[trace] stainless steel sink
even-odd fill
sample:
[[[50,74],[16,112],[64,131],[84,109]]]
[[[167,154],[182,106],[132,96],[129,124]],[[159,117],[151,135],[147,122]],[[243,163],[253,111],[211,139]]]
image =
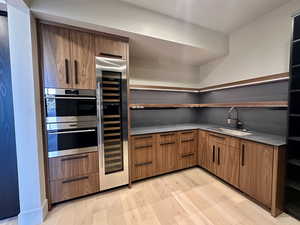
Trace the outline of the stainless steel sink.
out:
[[[216,130],[229,134],[237,136],[244,136],[249,135],[252,133],[243,131],[229,129],[225,128],[216,128]]]

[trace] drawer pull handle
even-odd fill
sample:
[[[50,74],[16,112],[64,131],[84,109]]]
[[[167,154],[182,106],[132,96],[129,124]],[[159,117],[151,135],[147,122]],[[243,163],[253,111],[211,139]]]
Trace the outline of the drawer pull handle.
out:
[[[185,132],[180,133],[182,134],[192,134],[194,132],[192,131],[187,131]]]
[[[242,144],[242,162],[241,163],[243,167],[245,164],[245,146],[246,145]]]
[[[144,166],[152,164],[152,161],[148,161],[150,162],[138,163],[136,163],[135,166],[138,167]]]
[[[67,161],[79,159],[88,158],[88,155],[84,155],[82,156],[78,156],[66,158],[61,159],[61,161]]]
[[[218,146],[218,165],[220,165],[220,148]]]
[[[210,136],[215,137],[221,139],[225,139],[225,137],[212,134],[210,134]]]
[[[139,140],[142,139],[149,139],[153,137],[151,136],[142,136],[140,137],[136,137],[134,138]]]
[[[117,58],[122,59],[122,56],[118,55],[110,54],[101,52],[100,55],[100,56],[112,58]]]
[[[188,139],[180,141],[183,143],[186,142],[190,142],[194,141],[194,138],[190,139]]]
[[[177,143],[174,141],[175,142],[170,142],[160,143],[160,145],[169,145]]]
[[[195,153],[191,153],[187,154],[183,154],[182,157],[183,158],[194,156]]]
[[[81,177],[67,180],[61,182],[64,184],[78,181],[87,179],[90,177],[88,176],[83,176],[85,177]]]
[[[213,146],[213,164],[215,161],[215,146]]]
[[[176,133],[169,133],[167,134],[160,134],[161,137],[172,136],[176,135],[174,134]]]
[[[150,145],[137,146],[135,147],[136,151],[138,149],[148,148],[152,147],[152,144],[148,144]]]

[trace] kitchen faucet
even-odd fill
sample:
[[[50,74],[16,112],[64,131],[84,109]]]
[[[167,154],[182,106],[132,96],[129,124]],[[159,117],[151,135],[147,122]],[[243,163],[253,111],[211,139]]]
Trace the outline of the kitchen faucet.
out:
[[[227,120],[227,124],[230,125],[231,125],[232,119],[235,123],[235,126],[233,126],[237,129],[241,129],[243,128],[243,124],[240,120],[239,122],[238,115],[238,109],[235,107],[231,107],[228,112]],[[236,115],[234,119],[233,114],[234,109],[236,111]]]

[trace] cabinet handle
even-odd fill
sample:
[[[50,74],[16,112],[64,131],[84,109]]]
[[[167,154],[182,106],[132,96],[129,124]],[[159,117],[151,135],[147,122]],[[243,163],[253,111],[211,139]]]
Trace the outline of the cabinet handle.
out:
[[[61,182],[64,184],[78,181],[87,179],[90,177],[88,176],[83,176],[85,177],[81,177],[67,180]]]
[[[135,166],[137,167],[144,166],[152,164],[152,161],[148,161],[150,162],[138,163],[136,163]]]
[[[74,60],[74,65],[75,79],[75,84],[78,84],[78,61],[76,60]]]
[[[220,136],[212,134],[210,134],[210,136],[221,139],[225,139],[225,137]]]
[[[220,147],[218,147],[218,165],[220,165]]]
[[[246,145],[242,144],[242,162],[241,163],[243,167],[245,164],[244,159],[245,161],[244,157],[245,159],[245,146]]]
[[[193,137],[192,139],[183,140],[181,141],[182,143],[186,142],[190,142],[194,141]]]
[[[150,145],[136,146],[135,148],[136,150],[139,149],[147,148],[152,147],[152,144],[148,144]]]
[[[122,56],[118,55],[110,54],[106,53],[102,53],[101,51],[100,56],[102,56],[112,58],[117,58],[122,59]]]
[[[67,161],[79,159],[88,158],[88,155],[84,155],[82,156],[78,156],[66,158],[61,159],[61,161]]]
[[[187,131],[185,132],[180,133],[182,134],[190,134],[194,132],[192,131]]]
[[[213,146],[213,164],[215,161],[215,146]]]
[[[187,154],[183,154],[182,157],[183,158],[189,157],[194,155],[196,153],[189,153]]]
[[[160,143],[160,145],[166,145],[175,144],[176,142],[175,141],[173,142]]]
[[[149,139],[153,137],[151,136],[142,136],[138,137],[135,137],[135,139]]]
[[[65,71],[66,79],[66,83],[69,84],[69,64],[68,59],[65,59]]]
[[[170,136],[174,136],[176,134],[172,133],[167,133],[169,134],[160,134],[161,137]]]

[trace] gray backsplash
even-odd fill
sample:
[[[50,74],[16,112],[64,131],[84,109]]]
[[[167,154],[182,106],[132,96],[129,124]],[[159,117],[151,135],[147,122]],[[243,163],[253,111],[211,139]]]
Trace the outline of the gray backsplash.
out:
[[[256,101],[286,101],[288,97],[288,81],[281,81],[277,82],[222,90],[202,93],[189,93],[177,92],[155,91],[131,91],[131,103],[160,104],[177,104],[200,103],[214,103]],[[178,123],[192,123],[196,122],[217,124],[223,126],[227,126],[226,122],[227,114],[229,108],[203,108],[197,109],[179,108],[177,109],[136,110],[131,110],[132,127],[149,126],[166,125]],[[287,114],[287,109],[251,108],[239,108],[239,118],[247,129],[267,133],[286,136]]]

